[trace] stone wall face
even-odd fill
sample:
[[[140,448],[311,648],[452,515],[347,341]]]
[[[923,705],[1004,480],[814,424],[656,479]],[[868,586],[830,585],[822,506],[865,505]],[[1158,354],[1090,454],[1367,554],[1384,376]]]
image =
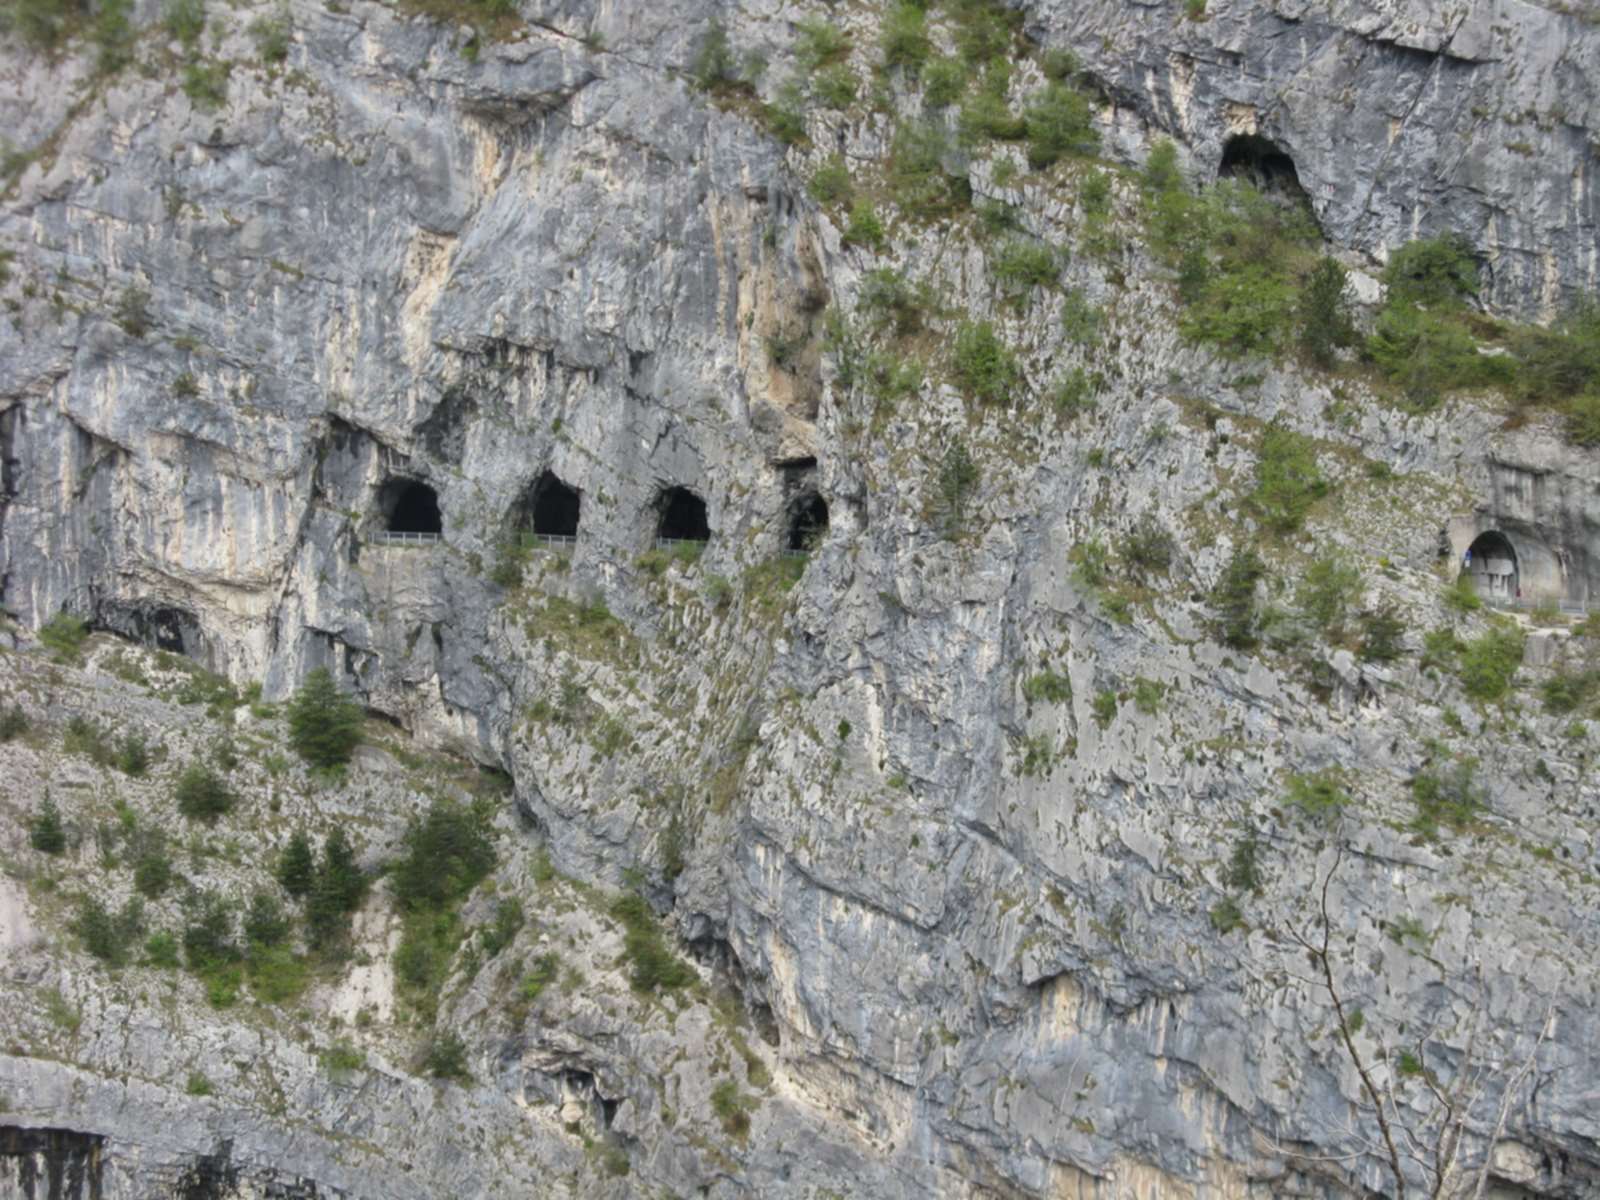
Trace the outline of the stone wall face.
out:
[[[1216,642],[1206,599],[1234,549],[1269,540],[1226,479],[1247,490],[1265,421],[1306,433],[1347,508],[1321,516],[1292,555],[1346,552],[1407,619],[1408,651],[1442,621],[1436,531],[1505,530],[1537,586],[1600,596],[1597,466],[1541,428],[1510,434],[1470,405],[1419,418],[1342,393],[1291,365],[1264,364],[1255,380],[1177,337],[1169,285],[1135,245],[1112,267],[1076,252],[1063,278],[1109,312],[1101,358],[1063,343],[1057,298],[1006,305],[968,229],[905,229],[891,256],[852,247],[804,189],[825,150],[881,161],[884,127],[817,116],[810,150],[783,150],[740,103],[715,106],[682,79],[710,8],[536,1],[520,36],[463,54],[461,33],[375,4],[293,5],[292,76],[251,67],[242,18],[223,45],[241,60],[219,113],[134,72],[69,113],[86,66],[9,57],[0,117],[24,144],[52,143],[0,210],[16,306],[0,340],[4,603],[31,630],[64,608],[121,634],[169,643],[276,701],[319,665],[420,739],[508,770],[518,810],[561,872],[598,887],[643,886],[674,932],[773,1034],[782,1070],[767,1125],[710,1156],[673,1134],[649,1072],[696,1038],[583,1023],[486,1046],[482,1095],[614,1115],[657,1176],[605,1182],[612,1193],[886,1197],[1331,1197],[1388,1183],[1371,1153],[1342,1175],[1308,1165],[1378,1136],[1359,1078],[1332,1039],[1324,999],[1283,931],[1314,923],[1313,886],[1327,878],[1350,986],[1373,1032],[1432,1027],[1458,1052],[1478,1011],[1507,1063],[1530,1055],[1553,1004],[1558,1032],[1541,1048],[1540,1102],[1506,1138],[1504,1183],[1578,1200],[1600,1179],[1600,1129],[1593,1104],[1595,783],[1551,723],[1481,767],[1499,826],[1459,854],[1415,834],[1411,788],[1446,729],[1440,682],[1319,645],[1307,663],[1234,651]],[[1527,5],[1218,4],[1198,23],[1174,4],[1028,3],[1027,30],[1078,52],[1107,100],[1097,114],[1110,154],[1134,163],[1165,133],[1203,176],[1232,132],[1258,132],[1289,152],[1331,243],[1374,264],[1405,237],[1459,228],[1483,254],[1489,300],[1504,310],[1546,314],[1596,284],[1591,130],[1600,38],[1582,18]],[[106,1133],[134,1161],[153,1118],[176,1132],[148,1156],[163,1172],[212,1151],[219,1128],[251,1135],[250,1158],[335,1195],[500,1195],[498,1140],[518,1137],[509,1101],[476,1150],[454,1142],[470,1100],[427,1101],[423,1082],[390,1076],[351,1108],[371,1122],[358,1154],[324,1125],[314,1063],[297,1061],[296,1121],[195,1103],[139,1073],[139,1046],[85,1070],[19,1056],[0,1065],[52,1123]],[[1079,364],[1105,377],[1097,412],[1073,425],[1026,406],[973,407],[938,378],[894,412],[841,385],[823,343],[825,307],[853,312],[865,271],[890,264],[934,282],[941,305],[999,323],[1038,389]],[[1144,517],[1176,532],[1180,556],[1123,622],[1073,564],[1085,543],[1120,546]],[[534,554],[515,588],[494,581],[519,497],[547,469],[583,493],[582,529],[571,555]],[[790,590],[765,573],[786,535],[795,461],[812,456],[830,527]],[[444,517],[439,544],[383,545],[378,489],[395,476],[426,481]],[[713,539],[694,563],[650,559],[661,491],[681,485],[706,499]],[[1329,770],[1362,779],[1354,814],[1334,831],[1298,820],[1283,799],[1288,776]],[[943,538],[936,519],[937,466],[958,439],[981,465],[969,535]],[[1271,864],[1245,924],[1226,932],[1214,918],[1235,844],[1258,828]],[[1082,217],[1048,190],[1003,189],[974,161],[977,195],[1016,202],[1030,231],[1066,243]],[[789,10],[755,2],[718,10],[738,51],[792,43]],[[577,1176],[585,1153],[551,1124],[523,1149]],[[661,866],[674,812],[690,829],[681,872]],[[410,1137],[430,1145],[409,1179],[389,1162]],[[1066,683],[1053,701],[1030,698],[1026,682],[1048,672]],[[876,14],[846,14],[863,52],[874,44]],[[586,721],[534,720],[576,694]],[[1427,927],[1427,955],[1394,934],[1403,918]],[[149,328],[131,332],[123,305],[144,294]],[[1422,1123],[1428,1098],[1414,1088],[1397,1103]],[[1363,463],[1399,479],[1380,501]],[[780,336],[802,346],[781,368],[769,347]]]

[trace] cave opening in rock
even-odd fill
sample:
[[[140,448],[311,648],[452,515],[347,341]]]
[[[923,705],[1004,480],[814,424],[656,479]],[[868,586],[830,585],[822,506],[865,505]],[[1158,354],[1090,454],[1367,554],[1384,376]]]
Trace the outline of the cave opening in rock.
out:
[[[1471,543],[1463,558],[1462,571],[1472,582],[1479,595],[1491,601],[1512,602],[1520,597],[1520,575],[1516,550],[1508,537],[1499,531],[1491,530],[1482,533]]]
[[[657,501],[657,508],[660,514],[657,532],[657,541],[672,542],[688,541],[705,542],[711,538],[705,501],[690,490],[680,487],[674,487],[663,491]]]
[[[809,492],[799,497],[790,505],[787,541],[787,549],[791,552],[808,553],[819,547],[827,531],[829,522],[829,511],[826,503],[817,492]]]
[[[442,532],[442,521],[436,493],[432,487],[417,480],[395,479],[385,484],[381,500],[386,532],[438,535]]]
[[[518,522],[519,530],[547,538],[566,539],[575,538],[578,530],[581,502],[579,492],[562,481],[553,472],[545,471],[527,493],[522,504]]]
[[[1256,134],[1238,134],[1229,138],[1224,145],[1218,175],[1223,178],[1235,178],[1249,183],[1264,192],[1282,194],[1297,199],[1306,199],[1293,159],[1287,152],[1271,140]]]

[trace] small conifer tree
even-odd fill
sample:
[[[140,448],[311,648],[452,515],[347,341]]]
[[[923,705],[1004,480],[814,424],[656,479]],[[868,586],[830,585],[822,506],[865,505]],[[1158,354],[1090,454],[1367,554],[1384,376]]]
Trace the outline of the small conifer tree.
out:
[[[320,667],[312,671],[290,702],[288,712],[290,739],[295,751],[317,768],[331,768],[347,763],[362,738],[362,710],[360,705],[340,691],[331,674],[326,668]]]
[[[310,840],[303,830],[295,830],[278,861],[277,880],[291,896],[298,898],[304,897],[311,891],[316,875],[316,866]]]
[[[29,834],[30,843],[35,850],[52,855],[60,854],[66,847],[65,831],[58,809],[47,791],[37,814],[30,823]]]

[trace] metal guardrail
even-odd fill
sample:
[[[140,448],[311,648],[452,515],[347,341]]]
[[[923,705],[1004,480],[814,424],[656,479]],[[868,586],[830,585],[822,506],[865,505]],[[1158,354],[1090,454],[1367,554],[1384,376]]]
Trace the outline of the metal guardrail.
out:
[[[442,541],[442,534],[430,532],[398,531],[376,531],[371,538],[372,542],[387,544],[430,544]]]
[[[708,543],[707,539],[668,538],[658,536],[655,540],[655,548],[669,551],[681,546],[688,546],[703,550]]]
[[[525,535],[525,545],[553,549],[569,549],[577,546],[577,535],[549,534],[535,534]]]
[[[1480,595],[1484,603],[1490,607],[1510,609],[1532,612],[1552,607],[1550,599],[1527,597],[1513,598],[1484,596]],[[1554,604],[1555,609],[1564,615],[1584,617],[1593,612],[1600,611],[1600,605],[1566,599],[1562,599]]]

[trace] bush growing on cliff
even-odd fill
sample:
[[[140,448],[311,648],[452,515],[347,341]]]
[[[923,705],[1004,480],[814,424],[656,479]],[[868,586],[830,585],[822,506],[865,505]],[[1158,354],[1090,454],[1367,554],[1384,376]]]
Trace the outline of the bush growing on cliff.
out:
[[[1484,702],[1498,700],[1508,691],[1511,680],[1523,659],[1525,638],[1520,628],[1509,623],[1503,623],[1464,645],[1460,659],[1460,673],[1463,686],[1469,696]]]
[[[175,787],[174,795],[180,813],[187,818],[211,822],[231,811],[235,803],[235,797],[222,778],[203,765],[193,764],[181,774]]]
[[[310,840],[303,829],[296,829],[292,834],[279,859],[276,871],[276,877],[281,886],[293,897],[300,898],[309,894],[315,880],[316,864]]]
[[[1336,260],[1325,255],[1312,270],[1301,289],[1296,310],[1299,345],[1314,364],[1325,368],[1334,364],[1336,351],[1352,343],[1356,335],[1345,296],[1349,272]]]
[[[1029,165],[1037,170],[1046,168],[1069,156],[1093,154],[1099,146],[1099,136],[1092,126],[1088,99],[1064,83],[1052,82],[1026,108],[1024,120]]]
[[[96,897],[84,896],[79,899],[77,912],[72,927],[88,953],[110,966],[119,967],[125,963],[144,931],[145,921],[142,901],[137,897],[130,897],[118,911],[108,910]]]
[[[966,176],[947,173],[942,161],[949,148],[944,128],[936,123],[925,121],[910,121],[900,124],[892,141],[886,177],[895,202],[909,215],[922,218],[939,217],[970,206],[971,188]]]
[[[496,856],[485,814],[454,802],[437,799],[423,816],[412,820],[403,839],[401,856],[390,868],[389,879],[395,895],[405,909],[440,908],[465,896],[493,869]]]
[[[907,0],[902,0],[887,12],[882,23],[880,37],[883,65],[889,69],[900,69],[910,76],[915,77],[931,51],[931,43],[927,34],[925,14],[920,6]]]
[[[29,841],[32,848],[40,852],[54,856],[63,852],[66,846],[66,833],[56,804],[47,791],[36,814],[29,823]]]
[[[625,927],[625,951],[632,964],[630,980],[635,990],[648,993],[663,989],[674,989],[686,986],[696,979],[695,973],[689,965],[672,953],[658,924],[646,901],[634,892],[618,896],[610,908],[610,914]]]
[[[970,395],[985,403],[1002,403],[1022,381],[1022,371],[1016,355],[1002,340],[988,321],[972,322],[961,323],[956,333],[952,350],[952,367],[957,380]]]
[[[76,662],[88,634],[86,622],[82,619],[63,612],[53,617],[40,628],[38,635],[39,640],[54,656],[57,662]]]
[[[1330,769],[1312,774],[1295,774],[1290,776],[1287,783],[1285,802],[1311,819],[1326,823],[1336,820],[1350,802],[1350,797],[1344,786],[1343,776],[1337,771]]]
[[[940,525],[945,538],[957,537],[965,528],[968,504],[981,479],[979,468],[968,452],[964,442],[958,440],[952,443],[938,465],[934,474],[931,508]]]
[[[1263,431],[1260,439],[1255,487],[1249,500],[1269,529],[1281,535],[1298,530],[1311,508],[1326,492],[1328,486],[1316,463],[1315,446],[1310,439],[1281,426],[1271,425]]]
[[[298,754],[317,768],[330,769],[347,763],[362,739],[362,710],[359,704],[341,692],[327,668],[319,667],[310,673],[302,687],[295,693],[288,706],[289,741]]]

